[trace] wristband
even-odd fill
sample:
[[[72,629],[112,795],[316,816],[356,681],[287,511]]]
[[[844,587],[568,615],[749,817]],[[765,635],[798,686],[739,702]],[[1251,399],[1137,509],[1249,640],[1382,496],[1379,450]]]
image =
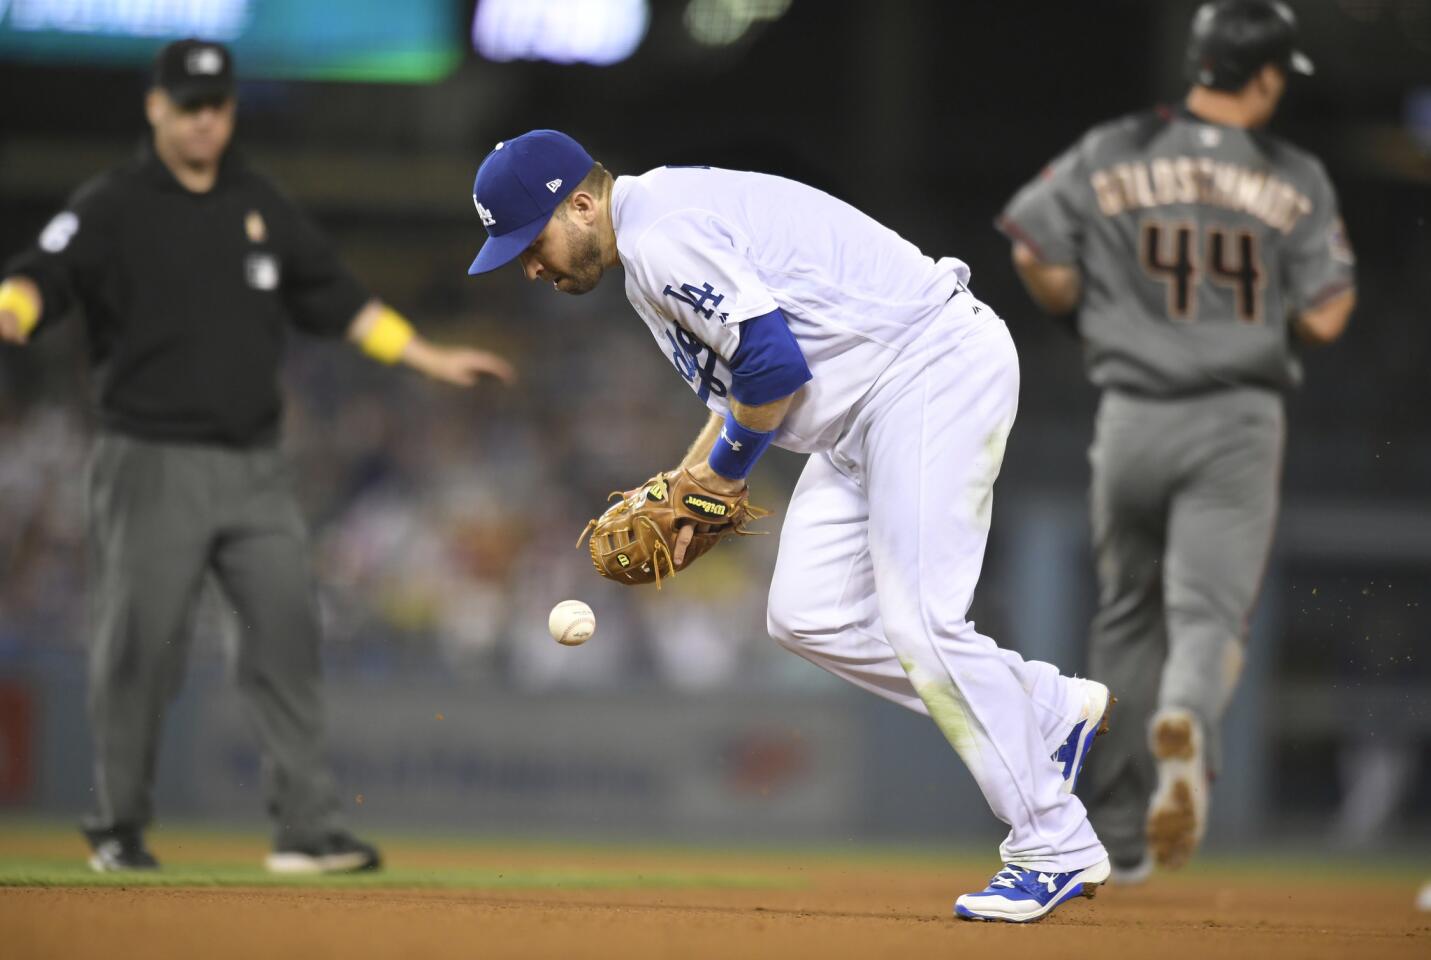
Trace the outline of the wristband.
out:
[[[411,325],[398,313],[386,305],[382,305],[377,317],[360,341],[360,346],[363,351],[378,361],[388,364],[396,363],[415,334]]]
[[[749,429],[739,423],[732,412],[728,412],[720,434],[715,443],[708,459],[709,466],[719,475],[734,480],[746,478],[755,463],[772,442],[775,431],[757,432]]]
[[[28,336],[37,324],[40,316],[40,306],[32,296],[18,284],[9,281],[0,284],[0,310],[8,310],[16,315],[23,335]]]

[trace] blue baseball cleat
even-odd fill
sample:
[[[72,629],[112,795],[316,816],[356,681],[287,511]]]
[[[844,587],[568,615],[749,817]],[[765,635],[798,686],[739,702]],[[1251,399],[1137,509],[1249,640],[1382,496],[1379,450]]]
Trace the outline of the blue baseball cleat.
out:
[[[1030,922],[1042,919],[1060,904],[1077,896],[1092,898],[1100,885],[1109,879],[1110,864],[1107,858],[1085,869],[1052,874],[1009,864],[994,877],[984,891],[960,896],[955,903],[954,912],[960,919],[1014,922]]]
[[[1095,738],[1108,731],[1113,708],[1117,701],[1105,685],[1088,679],[1074,678],[1074,682],[1080,685],[1084,698],[1083,713],[1074,724],[1063,745],[1052,755],[1052,759],[1061,766],[1063,779],[1062,791],[1066,794],[1073,792],[1079,774]]]

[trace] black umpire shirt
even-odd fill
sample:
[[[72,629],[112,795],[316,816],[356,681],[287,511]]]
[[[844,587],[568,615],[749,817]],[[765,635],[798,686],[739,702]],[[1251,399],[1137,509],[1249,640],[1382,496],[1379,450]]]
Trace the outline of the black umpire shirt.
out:
[[[225,155],[214,188],[203,195],[188,191],[172,175],[146,141],[136,156],[84,184],[41,234],[36,244],[6,264],[4,275],[23,274],[37,283],[44,299],[41,328],[78,305],[84,310],[94,362],[99,366],[97,393],[102,420],[107,429],[145,439],[247,446],[275,441],[281,413],[278,373],[287,323],[319,336],[341,336],[370,296],[340,263],[330,243],[313,223],[266,179],[250,169],[232,149]]]

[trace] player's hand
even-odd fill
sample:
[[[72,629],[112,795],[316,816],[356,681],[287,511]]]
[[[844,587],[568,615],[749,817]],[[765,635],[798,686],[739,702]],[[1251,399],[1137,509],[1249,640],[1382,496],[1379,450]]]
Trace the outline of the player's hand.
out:
[[[28,333],[22,329],[18,316],[11,310],[0,310],[0,341],[17,344],[25,344],[28,339]]]
[[[679,569],[683,565],[687,549],[695,533],[699,531],[703,533],[712,531],[715,526],[707,524],[697,524],[689,522],[684,522],[680,524],[672,551],[675,568]]]
[[[710,491],[721,494],[737,494],[746,488],[746,481],[727,478],[717,473],[705,462],[699,462],[689,467],[691,476]],[[683,563],[687,548],[696,532],[705,533],[715,529],[714,525],[683,522],[679,526],[672,552],[675,567],[679,569]]]
[[[442,347],[415,340],[404,353],[403,360],[430,378],[458,386],[472,386],[484,375],[492,376],[509,386],[516,382],[517,374],[511,363],[498,354],[464,347]]]

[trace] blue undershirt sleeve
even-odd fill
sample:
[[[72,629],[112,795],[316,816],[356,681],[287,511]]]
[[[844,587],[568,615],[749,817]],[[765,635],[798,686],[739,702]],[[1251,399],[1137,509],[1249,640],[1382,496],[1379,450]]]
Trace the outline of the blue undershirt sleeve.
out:
[[[769,313],[746,320],[739,325],[740,342],[729,363],[732,374],[731,397],[747,406],[762,405],[792,394],[812,378],[807,362],[781,310],[777,308]]]

